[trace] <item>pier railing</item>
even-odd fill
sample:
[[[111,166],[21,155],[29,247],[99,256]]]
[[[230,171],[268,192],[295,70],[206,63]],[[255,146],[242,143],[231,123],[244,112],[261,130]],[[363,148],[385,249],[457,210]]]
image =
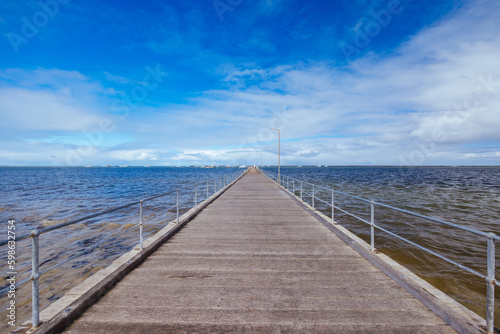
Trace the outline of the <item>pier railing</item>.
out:
[[[278,174],[265,170],[259,169],[262,173],[305,203],[310,204],[313,209],[317,208],[315,203],[320,202],[331,208],[331,223],[336,225],[335,214],[335,210],[342,212],[365,224],[370,226],[370,247],[372,252],[375,252],[375,230],[383,231],[393,237],[441,259],[486,281],[487,288],[486,305],[486,325],[488,333],[494,333],[494,319],[495,285],[500,286],[500,284],[495,278],[495,243],[500,237],[493,233],[488,233],[475,229],[427,216],[389,205],[356,196],[287,176]],[[476,235],[485,239],[487,250],[487,262],[486,275],[479,272],[417,243],[399,235],[375,223],[375,207],[382,207],[446,226],[464,231]],[[336,205],[335,200],[336,195],[341,195],[356,199],[369,205],[370,211],[370,221],[364,219],[353,213],[343,209]],[[319,191],[326,192],[331,195],[328,199],[318,196]]]
[[[32,327],[35,328],[39,326],[40,322],[40,289],[39,282],[41,275],[60,266],[66,262],[75,258],[71,257],[47,269],[40,271],[40,266],[39,239],[41,235],[62,228],[128,208],[137,206],[139,213],[139,222],[133,227],[138,229],[140,250],[143,251],[143,227],[145,222],[144,217],[144,203],[153,200],[170,196],[174,197],[173,201],[174,205],[165,208],[165,213],[175,209],[175,222],[179,224],[181,212],[181,206],[184,204],[194,204],[195,209],[199,204],[228,185],[243,175],[247,170],[234,172],[217,178],[208,179],[198,182],[188,184],[175,190],[143,199],[128,203],[124,205],[112,208],[56,225],[40,229],[36,228],[29,233],[19,236],[15,235],[15,241],[18,242],[25,239],[31,238],[32,242],[32,255],[31,276],[15,285],[16,290],[27,283],[32,282]],[[8,246],[10,250],[12,244],[7,240],[0,240],[0,246]],[[0,297],[9,291],[8,287],[0,291]],[[181,203],[181,193],[186,200]]]

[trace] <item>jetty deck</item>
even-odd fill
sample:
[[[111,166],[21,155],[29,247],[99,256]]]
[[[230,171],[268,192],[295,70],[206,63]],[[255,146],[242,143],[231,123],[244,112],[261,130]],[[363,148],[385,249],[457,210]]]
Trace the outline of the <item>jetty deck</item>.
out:
[[[257,171],[250,171],[239,180],[115,286],[66,329],[66,333],[229,333],[237,332],[270,333],[362,333],[456,333],[452,328],[328,229],[271,181]]]

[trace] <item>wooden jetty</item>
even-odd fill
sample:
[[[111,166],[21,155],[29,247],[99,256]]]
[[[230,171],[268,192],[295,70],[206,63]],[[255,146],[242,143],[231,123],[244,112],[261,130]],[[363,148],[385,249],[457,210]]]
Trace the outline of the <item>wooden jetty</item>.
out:
[[[260,333],[453,333],[456,331],[422,303],[335,234],[276,184],[257,171],[250,170],[142,262],[65,329],[65,333]],[[42,323],[41,331],[46,331]]]

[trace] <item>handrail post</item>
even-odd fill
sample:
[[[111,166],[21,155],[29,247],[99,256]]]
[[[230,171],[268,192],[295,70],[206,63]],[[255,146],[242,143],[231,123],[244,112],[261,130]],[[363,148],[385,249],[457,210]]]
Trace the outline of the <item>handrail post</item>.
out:
[[[315,190],[314,189],[314,185],[312,185],[312,205],[313,209],[315,208],[314,203],[314,199],[315,195],[314,194]]]
[[[140,249],[142,252],[143,248],[143,200],[140,200],[140,235]]]
[[[335,224],[334,213],[334,190],[332,189],[331,204],[332,213],[331,211],[332,218],[332,224]]]
[[[195,207],[199,206],[198,205],[197,192],[197,184],[195,184]]]
[[[34,229],[31,235],[32,237],[32,274],[31,278],[32,282],[32,327],[34,328],[38,327],[40,322],[39,319],[39,276],[40,278],[39,269],[39,238],[40,232],[38,229]]]
[[[486,310],[487,312],[486,317],[487,333],[494,333],[494,320],[495,282],[495,233],[488,233],[487,252],[487,275],[486,279],[487,283],[487,295]]]
[[[206,184],[206,188],[207,200],[209,197],[209,181],[207,181]]]
[[[303,183],[301,180],[300,193],[300,199],[302,202],[303,198]]]
[[[179,223],[179,189],[177,189],[177,206],[176,204],[177,210],[176,210],[177,212],[177,223]]]
[[[216,179],[214,179],[214,195],[216,192]]]
[[[375,250],[375,240],[374,221],[374,201],[372,201],[370,202],[371,208],[371,252],[373,253]]]
[[[295,179],[292,179],[292,183],[293,193],[295,196],[295,181],[294,183]]]

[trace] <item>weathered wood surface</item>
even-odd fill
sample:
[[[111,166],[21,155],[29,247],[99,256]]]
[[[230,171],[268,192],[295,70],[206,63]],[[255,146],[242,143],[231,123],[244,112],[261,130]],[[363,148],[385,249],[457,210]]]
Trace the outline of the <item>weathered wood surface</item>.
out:
[[[226,332],[283,333],[455,333],[443,321],[332,233],[259,172],[251,171],[202,212],[197,217],[120,282],[67,329],[66,333],[217,333]]]

